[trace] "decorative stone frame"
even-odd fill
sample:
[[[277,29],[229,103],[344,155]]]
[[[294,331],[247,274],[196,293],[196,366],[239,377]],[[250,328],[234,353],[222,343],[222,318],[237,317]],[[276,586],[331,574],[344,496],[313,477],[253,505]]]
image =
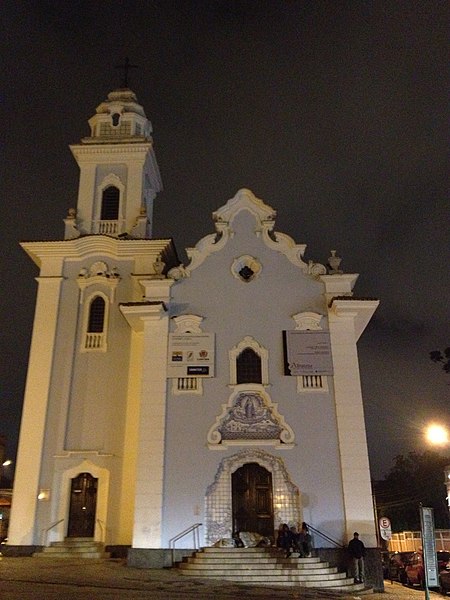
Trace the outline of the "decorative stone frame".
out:
[[[119,176],[113,173],[111,173],[105,177],[97,187],[95,207],[95,216],[93,220],[93,233],[97,234],[99,233],[103,233],[111,235],[117,235],[121,233],[124,222],[123,212],[124,202],[125,186],[122,182]],[[111,230],[105,231],[100,230],[102,205],[103,195],[104,190],[111,186],[116,187],[119,191],[119,200],[118,217],[114,227]]]
[[[268,350],[262,346],[251,336],[247,336],[229,351],[230,381],[231,386],[237,385],[237,358],[242,351],[247,348],[251,348],[261,359],[261,385],[265,386],[269,386],[268,369]]]
[[[329,392],[327,375],[304,375],[302,376],[297,376],[297,393]],[[323,315],[313,312],[308,311],[294,314],[292,317],[296,324],[295,330],[323,330],[321,322]]]
[[[109,317],[109,299],[107,295],[102,292],[97,290],[92,292],[86,299],[84,303],[83,314],[83,319],[80,352],[107,352],[107,333]],[[103,328],[102,332],[92,333],[88,331],[88,327],[92,302],[98,297],[101,297],[105,303],[105,309],[103,321]]]
[[[89,268],[85,267],[81,268],[77,279],[77,283],[80,289],[80,295],[79,302],[83,307],[80,343],[80,352],[106,352],[107,348],[107,334],[109,318],[109,305],[113,303],[115,298],[115,290],[121,278],[117,267],[110,269],[104,261],[96,261]],[[95,344],[92,344],[88,338],[88,327],[91,303],[96,296],[101,296],[105,302],[105,308],[103,332],[96,334]]]
[[[232,474],[245,464],[254,462],[266,468],[272,475],[274,519],[275,532],[281,523],[286,523],[297,526],[302,521],[300,495],[299,489],[292,481],[282,459],[259,449],[248,449],[223,459],[219,466],[213,483],[207,488],[205,498],[205,537],[206,545],[210,546],[222,538],[231,538],[233,532],[232,515]]]
[[[262,385],[258,384],[242,384],[236,385],[227,403],[222,405],[222,413],[216,417],[215,422],[208,432],[207,437],[208,448],[216,450],[225,450],[230,446],[271,445],[279,449],[291,449],[294,447],[295,435],[293,430],[286,422],[284,418],[278,411],[278,404],[272,402],[270,397]],[[223,438],[220,430],[226,421],[232,414],[235,409],[235,403],[239,401],[240,397],[247,395],[256,395],[261,401],[263,408],[264,422],[269,421],[269,425],[275,425],[278,430],[277,435],[272,437],[245,437],[245,431],[246,423],[243,428],[242,436],[235,439]],[[263,428],[268,426],[263,424]]]
[[[248,283],[252,281],[258,277],[262,269],[262,266],[259,260],[249,255],[243,255],[233,261],[231,268],[232,275],[241,282]],[[253,271],[251,276],[247,278],[243,277],[241,274],[242,269],[246,267]]]
[[[184,377],[180,378],[172,378],[172,393],[175,395],[203,395],[203,381],[201,377]],[[176,327],[174,333],[180,334],[187,333],[200,333],[203,331],[201,325],[203,317],[191,314],[187,314],[171,318]]]
[[[75,477],[80,473],[85,472],[89,473],[98,480],[96,511],[96,517],[94,539],[96,541],[107,542],[107,513],[110,477],[110,471],[97,465],[91,460],[83,458],[83,454],[92,454],[94,459],[97,452],[93,451],[89,452],[69,452],[66,457],[57,457],[58,461],[68,459],[80,454],[80,462],[76,465],[55,473],[55,478],[52,492],[52,505],[57,514],[55,520],[61,519],[61,525],[50,532],[48,541],[62,541],[66,535],[69,518],[71,481]]]

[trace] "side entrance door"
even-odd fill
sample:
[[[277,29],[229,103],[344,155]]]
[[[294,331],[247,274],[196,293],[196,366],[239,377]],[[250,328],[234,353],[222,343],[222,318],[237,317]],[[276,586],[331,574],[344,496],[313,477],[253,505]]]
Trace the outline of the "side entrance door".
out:
[[[232,498],[233,528],[234,532],[241,531],[255,532],[273,539],[274,533],[274,523],[272,489],[272,475],[268,470],[256,463],[247,463],[235,471],[232,475]]]
[[[68,531],[67,533],[68,537],[94,537],[98,479],[93,477],[90,473],[80,473],[76,478],[72,479],[70,503]]]

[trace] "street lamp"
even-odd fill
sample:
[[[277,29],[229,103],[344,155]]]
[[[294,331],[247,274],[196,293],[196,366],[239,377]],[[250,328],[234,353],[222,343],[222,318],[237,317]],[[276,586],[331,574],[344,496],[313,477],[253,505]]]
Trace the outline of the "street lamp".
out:
[[[432,423],[425,429],[425,436],[427,441],[431,444],[435,446],[441,446],[443,447],[449,445],[449,434],[448,429],[444,426],[440,424],[436,423]]]
[[[10,459],[6,459],[2,464],[0,470],[0,487],[5,484],[5,476],[10,470],[7,468],[10,467],[13,463],[14,462]]]

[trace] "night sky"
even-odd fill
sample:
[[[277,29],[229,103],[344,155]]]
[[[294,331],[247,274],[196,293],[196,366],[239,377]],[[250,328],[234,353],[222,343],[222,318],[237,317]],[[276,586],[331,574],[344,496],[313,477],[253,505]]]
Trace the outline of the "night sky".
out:
[[[449,209],[447,187],[449,4],[445,1],[221,1],[44,1],[2,0],[0,27],[1,72],[0,92],[1,294],[0,433],[8,437],[8,456],[15,457],[35,300],[37,269],[19,246],[19,241],[63,239],[63,219],[70,207],[76,206],[79,171],[68,147],[90,133],[87,122],[108,93],[122,84],[118,65],[127,57],[140,68],[131,71],[130,84],[153,124],[156,152],[165,188],[155,202],[154,237],[173,237],[180,256],[185,263],[184,248],[194,246],[201,237],[214,231],[210,214],[245,186],[278,211],[276,229],[307,245],[305,259],[326,263],[330,249],[337,249],[346,273],[360,273],[354,295],[380,298],[380,306],[358,345],[372,476],[383,477],[397,454],[424,449],[422,427],[433,419],[450,425],[450,376],[429,360],[429,351],[449,347]]]

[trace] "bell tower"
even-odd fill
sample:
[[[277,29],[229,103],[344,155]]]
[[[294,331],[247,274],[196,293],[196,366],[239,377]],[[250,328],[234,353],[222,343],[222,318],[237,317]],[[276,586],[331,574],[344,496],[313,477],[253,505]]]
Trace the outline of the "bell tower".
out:
[[[128,88],[121,88],[108,94],[108,98],[97,107],[96,114],[89,119],[90,136],[82,139],[80,144],[69,146],[80,168],[80,177],[77,210],[71,210],[65,221],[65,239],[71,239],[84,235],[100,234],[114,237],[139,238],[150,238],[152,234],[153,204],[156,194],[162,190],[162,183],[154,150],[151,122],[147,118],[133,91]]]

